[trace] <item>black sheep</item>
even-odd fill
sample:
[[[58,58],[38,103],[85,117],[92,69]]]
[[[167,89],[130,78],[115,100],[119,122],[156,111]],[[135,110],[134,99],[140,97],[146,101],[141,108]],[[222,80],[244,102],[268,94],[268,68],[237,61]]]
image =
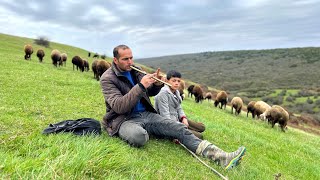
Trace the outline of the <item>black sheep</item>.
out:
[[[39,58],[39,62],[42,62],[43,60],[44,55],[45,57],[45,52],[41,49],[40,48],[37,52],[37,57]]]
[[[79,68],[82,73],[84,70],[84,62],[81,57],[77,56],[74,56],[72,59],[73,69],[74,71],[74,67],[75,65],[78,71]]]
[[[187,88],[188,92],[188,98],[191,93],[191,97],[192,99],[194,85],[191,85]]]

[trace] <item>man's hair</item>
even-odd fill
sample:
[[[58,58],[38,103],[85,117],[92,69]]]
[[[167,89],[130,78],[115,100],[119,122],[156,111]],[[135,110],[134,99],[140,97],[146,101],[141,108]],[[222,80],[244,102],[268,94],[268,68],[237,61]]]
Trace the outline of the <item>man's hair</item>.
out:
[[[181,78],[181,73],[175,70],[171,70],[167,72],[166,76],[167,80],[169,80],[173,77],[177,78]]]
[[[117,59],[119,59],[120,56],[118,50],[119,52],[119,49],[125,50],[126,49],[130,49],[128,46],[124,45],[120,45],[116,46],[113,50],[113,56]]]

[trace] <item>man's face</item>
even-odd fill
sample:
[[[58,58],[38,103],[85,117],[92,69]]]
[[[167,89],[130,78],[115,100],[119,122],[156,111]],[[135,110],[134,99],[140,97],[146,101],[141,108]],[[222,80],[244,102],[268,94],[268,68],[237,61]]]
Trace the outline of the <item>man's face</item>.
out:
[[[166,81],[171,85],[170,89],[171,87],[171,90],[175,91],[178,90],[179,86],[180,86],[181,78],[173,77],[172,77],[168,80]]]
[[[119,57],[120,55],[119,59],[115,58],[114,57],[114,62],[117,66],[117,67],[123,71],[131,71],[131,67],[129,66],[133,65],[133,58],[131,49],[119,49],[118,51],[119,53]]]

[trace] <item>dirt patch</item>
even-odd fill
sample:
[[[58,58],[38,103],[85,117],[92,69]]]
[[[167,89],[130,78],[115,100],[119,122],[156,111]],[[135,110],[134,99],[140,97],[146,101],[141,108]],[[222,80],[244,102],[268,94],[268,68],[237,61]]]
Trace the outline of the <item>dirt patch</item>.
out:
[[[291,114],[290,117],[290,119],[288,123],[288,126],[291,127],[302,130],[306,132],[318,135],[320,135],[320,122],[313,118],[312,116],[308,115],[295,116]]]

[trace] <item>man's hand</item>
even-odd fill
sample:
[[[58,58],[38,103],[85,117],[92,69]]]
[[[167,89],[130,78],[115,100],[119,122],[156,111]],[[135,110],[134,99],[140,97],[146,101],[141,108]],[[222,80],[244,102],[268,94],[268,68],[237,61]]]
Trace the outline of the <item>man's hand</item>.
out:
[[[144,76],[143,77],[140,82],[145,88],[147,88],[151,85],[157,81],[152,78],[155,77],[155,73],[153,74],[148,74]]]
[[[187,118],[183,118],[181,122],[187,126],[188,128],[189,126]]]

